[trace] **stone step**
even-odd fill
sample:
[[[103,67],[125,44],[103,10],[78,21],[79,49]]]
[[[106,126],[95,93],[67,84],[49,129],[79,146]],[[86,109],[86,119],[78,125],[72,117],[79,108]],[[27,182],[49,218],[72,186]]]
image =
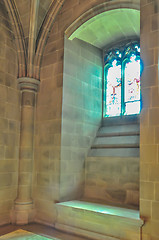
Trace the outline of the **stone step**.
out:
[[[118,125],[123,125],[138,124],[139,126],[140,122],[140,115],[128,115],[130,116],[125,116],[111,117],[107,117],[103,118],[102,122],[102,126],[109,126],[109,125],[111,126],[115,125],[113,126]]]
[[[139,162],[140,160],[140,158],[138,157],[124,157],[126,158],[120,157],[114,157],[110,158],[108,155],[108,157],[104,156],[98,157],[89,156],[86,158],[86,162],[94,162],[96,161],[100,163],[107,162],[111,163],[112,161],[114,162],[118,162],[122,161],[122,164],[124,164],[129,161],[129,162],[133,161],[134,162]]]
[[[56,204],[57,212],[57,219],[55,224],[55,228],[88,237],[91,239],[106,240],[117,240],[121,239],[134,240],[140,240],[140,229],[143,224],[143,220],[140,219],[139,215],[139,211],[135,210],[111,206],[100,204],[82,201],[78,201],[74,200],[75,201],[70,201]]]
[[[94,145],[105,145],[109,144],[107,145],[118,144],[139,144],[139,135],[132,136],[132,135],[130,136],[112,136],[96,137],[93,144]]]
[[[126,136],[135,135],[139,135],[140,131],[140,129],[139,125],[135,124],[130,124],[132,125],[120,125],[110,126],[106,126],[102,127],[98,130],[97,137],[104,136],[102,137],[109,136]]]
[[[139,144],[138,143],[136,144],[128,143],[130,144],[122,144],[119,143],[115,144],[99,144],[95,145],[95,144],[91,146],[91,149],[108,149],[112,148],[110,149],[114,148],[112,149],[121,148],[125,148],[123,149],[128,148],[139,148]]]
[[[113,148],[91,148],[88,154],[89,157],[139,157],[140,152],[138,147],[130,148],[120,147],[122,148],[115,148],[111,147]]]

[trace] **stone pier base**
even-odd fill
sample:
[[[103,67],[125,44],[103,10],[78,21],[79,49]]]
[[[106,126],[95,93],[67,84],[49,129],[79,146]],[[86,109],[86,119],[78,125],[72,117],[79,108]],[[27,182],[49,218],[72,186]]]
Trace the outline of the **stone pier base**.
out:
[[[35,217],[35,211],[33,203],[26,203],[28,204],[20,203],[15,203],[14,207],[11,212],[11,222],[12,224],[23,225],[33,222]]]

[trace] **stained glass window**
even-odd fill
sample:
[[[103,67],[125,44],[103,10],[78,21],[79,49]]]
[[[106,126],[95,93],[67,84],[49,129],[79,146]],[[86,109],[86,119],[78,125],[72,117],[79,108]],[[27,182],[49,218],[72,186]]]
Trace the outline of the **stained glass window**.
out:
[[[121,65],[117,65],[117,61],[115,60],[114,60],[111,67],[109,67],[107,75],[107,93],[106,97],[107,107],[107,115],[116,116],[120,115],[121,109]]]
[[[126,46],[116,49],[111,49],[111,51],[107,52],[104,59],[105,63],[105,103],[104,113],[105,117],[110,117],[124,115],[139,114],[141,109],[140,105],[140,48],[138,42],[134,42],[126,45]]]

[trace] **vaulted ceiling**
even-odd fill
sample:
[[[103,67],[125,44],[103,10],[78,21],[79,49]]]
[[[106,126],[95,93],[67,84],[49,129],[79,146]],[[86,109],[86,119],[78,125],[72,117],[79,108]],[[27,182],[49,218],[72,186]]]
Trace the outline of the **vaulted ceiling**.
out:
[[[71,35],[70,39],[78,38],[99,48],[105,48],[106,46],[118,41],[134,38],[139,38],[140,34],[140,11],[133,9],[121,8],[119,9],[111,10],[97,15],[86,22],[82,25]]]
[[[17,6],[18,11],[21,21],[23,28],[25,39],[27,39],[29,35],[29,29],[31,13],[31,0],[24,0],[18,1],[20,0],[15,0],[16,8]],[[37,17],[37,30],[36,35],[37,35],[39,31],[44,19],[46,15],[50,5],[52,1],[53,0],[47,0],[41,1],[42,0],[38,1],[37,8],[37,12],[38,10]]]
[[[45,47],[46,42],[53,23],[61,8],[65,0],[3,0],[3,3],[5,6],[12,25],[17,49],[18,57],[18,77],[22,77],[26,76],[29,77],[33,77],[39,80],[40,69],[40,65],[42,57],[42,53]]]

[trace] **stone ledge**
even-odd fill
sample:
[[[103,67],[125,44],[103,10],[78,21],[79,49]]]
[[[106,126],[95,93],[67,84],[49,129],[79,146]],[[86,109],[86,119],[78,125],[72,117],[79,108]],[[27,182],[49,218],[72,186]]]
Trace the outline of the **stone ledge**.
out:
[[[72,227],[67,225],[56,223],[55,226],[56,229],[66,232],[70,233],[84,237],[86,237],[92,240],[119,240],[119,239],[113,237],[105,236],[101,234],[93,232],[92,232],[78,228]]]
[[[140,229],[144,222],[140,218],[139,211],[117,207],[81,201],[67,201],[69,202],[58,203],[56,204],[57,208],[57,212],[58,214],[56,223],[55,228],[66,231],[78,234],[84,236],[89,237],[92,239],[110,239],[135,240],[140,240]],[[94,238],[91,238],[93,234]]]

